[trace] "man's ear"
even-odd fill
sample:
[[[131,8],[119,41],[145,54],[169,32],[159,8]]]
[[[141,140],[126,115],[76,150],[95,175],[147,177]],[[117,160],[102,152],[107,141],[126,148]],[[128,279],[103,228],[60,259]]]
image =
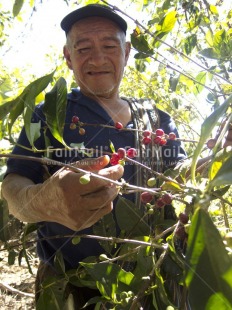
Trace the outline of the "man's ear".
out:
[[[69,50],[66,44],[63,48],[63,53],[64,57],[66,60],[66,61],[68,68],[72,70],[73,68],[72,69],[72,64]]]
[[[125,45],[125,64],[126,66],[130,53],[131,47],[131,43],[130,42],[126,42]]]

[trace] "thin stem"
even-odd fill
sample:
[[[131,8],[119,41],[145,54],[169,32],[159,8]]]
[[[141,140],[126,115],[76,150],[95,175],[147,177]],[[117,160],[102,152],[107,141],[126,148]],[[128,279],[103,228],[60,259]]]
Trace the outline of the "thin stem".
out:
[[[148,57],[149,57],[155,61],[156,61],[165,66],[169,69],[171,69],[184,76],[193,81],[193,82],[198,84],[204,87],[210,91],[211,93],[215,93],[222,94],[221,91],[218,91],[209,87],[202,83],[198,81],[190,75],[187,73],[176,68],[171,65],[170,65],[170,61],[167,59],[162,55],[158,52],[156,51],[157,54],[162,57],[166,60],[169,61],[169,63],[167,64],[162,61],[159,60],[153,56],[148,54],[148,53],[139,51],[141,52],[140,53]]]
[[[156,194],[162,189],[158,188],[152,188],[138,187],[140,186],[130,184],[124,181],[117,181],[110,179],[98,174],[84,170],[85,169],[78,168],[71,164],[68,164],[64,163],[51,159],[45,157],[41,158],[30,156],[11,154],[0,154],[0,158],[13,158],[22,160],[35,161],[40,163],[43,165],[54,165],[66,168],[79,173],[87,173],[92,177],[94,177],[98,179],[104,180],[113,184],[119,187],[123,190],[130,190],[130,189],[138,192],[145,191],[149,192],[153,194]],[[147,169],[164,180],[167,181],[172,182],[178,185],[179,187],[186,188],[185,186],[180,184],[176,181],[175,180],[165,176],[162,174],[154,171],[150,168],[138,162],[127,157],[126,156],[126,160]]]
[[[141,288],[138,293],[137,296],[135,296],[131,306],[129,310],[133,310],[137,309],[137,306],[141,299],[144,297],[145,293],[148,289],[156,275],[155,269],[156,270],[160,267],[164,260],[167,254],[168,254],[169,248],[167,247],[162,253],[157,261],[154,265],[149,275]]]
[[[165,181],[170,182],[172,182],[176,184],[181,188],[187,188],[184,185],[180,184],[175,180],[170,178],[171,177],[167,177],[160,173],[155,171],[141,163],[134,160],[130,158],[127,158],[128,161],[134,163],[135,163],[139,166],[141,166],[141,167],[146,169],[155,175],[161,178]]]
[[[185,54],[166,42],[154,35],[149,29],[144,26],[139,22],[129,15],[115,6],[110,4],[103,0],[100,1],[104,2],[107,5],[111,7],[113,10],[117,11],[126,16],[130,19],[138,26],[142,29],[152,37],[156,39],[158,41],[167,46],[178,54],[179,54],[193,63],[202,69],[210,73],[224,81],[232,85],[232,83],[223,77],[216,73],[210,70],[196,61]]]
[[[41,238],[39,239],[37,238],[33,240],[27,241],[25,243],[28,245],[40,242],[47,240],[61,239],[64,238],[70,239],[77,237],[81,238],[92,239],[100,241],[105,241],[113,243],[123,243],[134,244],[140,246],[149,246],[163,250],[166,249],[167,245],[161,245],[153,241],[149,242],[141,241],[140,240],[126,239],[115,237],[106,237],[94,235],[89,235],[85,234],[81,235],[78,235],[75,233],[71,235],[58,235],[47,237]],[[25,245],[24,244],[23,242],[13,245],[12,248],[14,248]],[[2,248],[4,249],[0,249],[0,252],[8,249],[6,248]]]

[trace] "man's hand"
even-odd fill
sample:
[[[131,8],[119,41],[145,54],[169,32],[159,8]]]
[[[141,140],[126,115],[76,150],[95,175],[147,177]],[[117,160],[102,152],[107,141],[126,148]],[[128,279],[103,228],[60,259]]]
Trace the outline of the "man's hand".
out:
[[[47,221],[59,223],[73,230],[77,231],[91,226],[106,214],[112,211],[112,202],[118,194],[118,190],[117,186],[108,181],[91,176],[89,183],[84,185],[80,183],[80,178],[84,173],[77,173],[67,169],[62,168],[42,184],[34,185],[29,179],[16,175],[8,175],[4,181],[3,188],[3,196],[7,199],[10,211],[15,216],[24,221],[31,222]],[[82,169],[93,172],[111,180],[117,180],[121,178],[123,174],[123,167],[119,165],[104,168],[109,162],[109,156],[103,156],[96,159],[89,159],[77,162],[75,166]],[[18,186],[14,188],[17,181]]]

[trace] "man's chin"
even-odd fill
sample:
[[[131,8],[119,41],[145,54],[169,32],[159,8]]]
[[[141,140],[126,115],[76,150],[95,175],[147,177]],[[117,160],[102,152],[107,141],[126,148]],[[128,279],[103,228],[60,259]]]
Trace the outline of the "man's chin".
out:
[[[89,89],[85,90],[85,94],[88,96],[102,97],[107,98],[111,96],[114,90],[114,87],[110,88],[104,89]]]

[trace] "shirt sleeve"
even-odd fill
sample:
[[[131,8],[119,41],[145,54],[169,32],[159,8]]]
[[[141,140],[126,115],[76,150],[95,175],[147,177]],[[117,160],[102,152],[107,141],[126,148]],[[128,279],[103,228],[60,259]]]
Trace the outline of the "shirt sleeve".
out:
[[[172,140],[168,139],[167,144],[163,146],[162,147],[162,156],[163,160],[164,170],[166,170],[173,167],[181,160],[185,159],[186,157],[186,153],[182,144],[180,141]],[[174,132],[177,138],[179,138],[179,134],[175,124],[173,120],[168,113],[164,112],[165,111],[157,110],[159,111],[160,119],[160,127],[164,130],[165,134],[169,134],[170,132]]]

